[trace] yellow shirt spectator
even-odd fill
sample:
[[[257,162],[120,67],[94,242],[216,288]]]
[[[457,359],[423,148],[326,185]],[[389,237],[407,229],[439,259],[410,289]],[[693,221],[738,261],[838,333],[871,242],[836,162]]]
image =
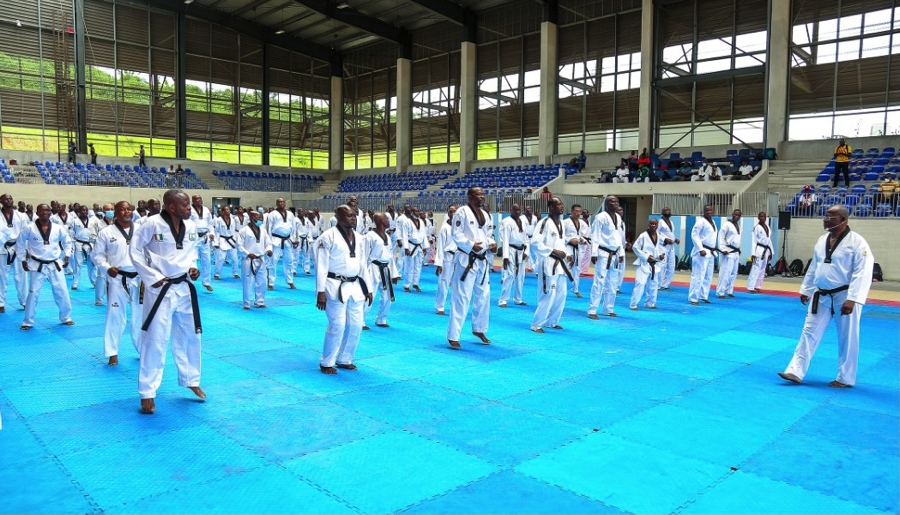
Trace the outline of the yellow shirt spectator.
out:
[[[836,147],[834,152],[835,162],[849,162],[852,151],[852,147],[848,145],[841,140],[841,144]]]
[[[900,183],[895,179],[885,179],[879,186],[879,192],[881,195],[884,202],[890,201],[892,195],[900,190]]]

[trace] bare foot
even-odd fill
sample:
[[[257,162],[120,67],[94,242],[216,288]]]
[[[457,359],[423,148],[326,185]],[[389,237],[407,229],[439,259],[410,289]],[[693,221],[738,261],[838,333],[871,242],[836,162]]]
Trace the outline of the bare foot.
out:
[[[75,322],[72,320],[68,320],[65,322],[63,322],[63,325],[71,326],[75,325]]]
[[[596,314],[590,314],[589,313],[588,318],[594,320],[599,320],[599,316]]]
[[[552,329],[561,330],[564,328],[562,326],[557,324],[558,325],[551,326]]]
[[[188,388],[198,397],[202,399],[206,399],[206,395],[204,391],[198,386],[193,386]]]
[[[212,286],[210,285],[204,285],[205,289],[209,292],[212,292],[213,290]]]
[[[26,331],[32,329],[32,326],[26,325],[22,325],[20,328],[20,330]]]
[[[483,344],[489,345],[491,342],[483,332],[473,332],[472,334],[477,337],[481,340]]]
[[[778,374],[781,378],[785,380],[796,384],[801,384],[802,380],[794,374],[790,373],[778,372]]]
[[[452,340],[448,340],[449,345],[451,349],[457,350],[461,349],[460,343],[458,341]]]
[[[108,362],[108,366],[114,366],[118,365],[118,359],[116,355],[112,355],[114,356],[110,356]]]
[[[327,367],[320,365],[320,370],[323,374],[330,375],[336,375],[337,373],[337,369],[333,367]]]
[[[437,315],[444,316],[446,314],[445,311],[441,310],[436,312]]]
[[[532,329],[533,332],[541,334],[545,333],[544,329],[539,327],[535,329]]]
[[[339,363],[335,365],[337,368],[349,370],[357,370],[357,366],[353,364],[341,364]]]
[[[422,291],[418,285],[413,285],[412,287],[416,292],[420,292]]]
[[[853,385],[842,383],[836,380],[834,380],[829,383],[829,387],[836,388],[849,388]]]
[[[366,325],[364,325],[363,327],[362,325],[362,330],[370,330],[370,327]]]
[[[155,411],[155,402],[153,398],[146,399],[141,399],[141,412],[145,414],[153,414]]]

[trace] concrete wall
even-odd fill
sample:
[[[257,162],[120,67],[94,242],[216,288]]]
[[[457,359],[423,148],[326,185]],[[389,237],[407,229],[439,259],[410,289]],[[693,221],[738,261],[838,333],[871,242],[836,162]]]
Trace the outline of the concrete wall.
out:
[[[819,161],[826,164],[833,156],[834,150],[838,143],[838,139],[820,139],[822,140],[799,141],[790,141],[782,143],[778,158],[794,160]],[[847,143],[854,149],[882,148],[889,147],[900,148],[900,136],[878,136],[877,137],[847,138]]]
[[[900,279],[900,224],[895,220],[859,219],[851,218],[849,224],[851,229],[859,233],[865,238],[873,252],[876,261],[881,265],[885,280],[896,281]],[[825,233],[821,219],[807,219],[793,218],[791,226],[791,230],[786,232],[786,256],[787,260],[800,259],[805,263],[812,255],[813,248],[819,237]],[[780,255],[780,248],[776,255]]]

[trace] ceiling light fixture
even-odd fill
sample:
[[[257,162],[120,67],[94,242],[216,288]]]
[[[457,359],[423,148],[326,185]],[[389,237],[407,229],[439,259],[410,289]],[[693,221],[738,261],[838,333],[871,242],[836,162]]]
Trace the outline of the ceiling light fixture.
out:
[[[350,6],[346,1],[342,1],[335,7],[338,9],[345,9],[350,8]]]
[[[286,31],[282,28],[278,28],[274,33],[274,34],[279,35],[286,33],[284,32]]]
[[[193,3],[194,0],[184,0],[185,5],[186,4],[190,4]]]

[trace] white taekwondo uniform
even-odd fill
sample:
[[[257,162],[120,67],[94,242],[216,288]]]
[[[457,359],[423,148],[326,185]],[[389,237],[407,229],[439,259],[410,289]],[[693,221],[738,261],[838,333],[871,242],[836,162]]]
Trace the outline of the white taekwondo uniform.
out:
[[[386,232],[389,236],[391,241],[392,259],[393,261],[399,277],[400,262],[399,264],[399,256],[397,256],[398,244],[397,246],[398,236],[398,218],[400,217],[400,213],[396,212],[392,213],[385,210],[384,215],[388,218],[389,226],[386,230]]]
[[[806,373],[810,362],[831,320],[834,320],[838,335],[838,368],[837,381],[847,385],[854,385],[856,380],[859,346],[860,317],[871,285],[875,259],[868,244],[861,235],[846,228],[832,249],[828,248],[829,233],[820,237],[814,248],[813,257],[800,289],[800,294],[811,298],[801,335],[792,359],[785,372],[794,374],[802,380]],[[853,311],[848,315],[841,314],[841,306],[847,300],[854,301]]]
[[[455,266],[452,284],[451,313],[446,339],[458,342],[464,320],[468,312],[470,300],[473,300],[472,313],[472,332],[486,333],[489,325],[490,305],[490,276],[489,271],[493,264],[489,246],[495,243],[493,236],[494,229],[490,213],[479,207],[482,217],[480,221],[472,208],[467,204],[458,208],[453,218],[452,236],[458,250],[455,256]],[[472,251],[475,244],[480,244],[482,248],[479,252]]]
[[[709,221],[702,216],[697,218],[691,233],[693,246],[692,251],[692,262],[691,279],[689,293],[689,301],[693,303],[701,301],[708,302],[709,290],[714,270],[715,258],[715,250],[717,242],[717,229],[714,222]],[[705,250],[705,256],[700,255],[701,250]]]
[[[265,215],[265,229],[271,237],[273,246],[273,255],[267,259],[268,281],[268,286],[273,287],[276,281],[278,260],[282,260],[282,268],[288,286],[294,284],[292,268],[294,232],[294,214],[285,209],[283,214],[276,209]]]
[[[394,235],[397,247],[396,251],[397,259],[397,265],[399,276],[401,279],[406,275],[405,264],[406,263],[404,248],[405,235],[407,224],[411,219],[405,214],[402,213],[397,216],[396,223],[396,231]]]
[[[655,241],[646,230],[637,239],[631,249],[638,258],[633,262],[636,267],[634,286],[630,302],[630,308],[635,309],[646,291],[645,307],[652,308],[656,307],[658,288],[661,272],[665,265],[666,249],[662,237],[657,230]],[[658,261],[661,255],[665,257],[661,261],[651,262],[650,257]]]
[[[87,268],[87,275],[91,285],[94,286],[96,281],[97,272],[91,258],[94,243],[96,239],[90,228],[90,223],[93,217],[88,216],[83,220],[77,215],[69,215],[67,224],[73,247],[70,265],[73,273],[72,286],[72,290],[77,290],[80,283],[81,269],[85,264]]]
[[[618,277],[622,272],[621,263],[624,259],[623,219],[617,213],[611,214],[604,210],[595,216],[592,225],[592,256],[597,258],[595,265],[594,278],[592,284],[588,311],[588,315],[596,315],[602,299],[602,315],[613,314],[617,292]]]
[[[11,213],[8,217],[0,211],[4,215],[0,221],[0,307],[6,307],[6,301],[8,280],[11,272],[16,288],[17,298],[20,305],[25,306],[28,293],[26,273],[21,266],[21,259],[17,259],[16,245],[21,233],[30,222],[24,213],[20,213],[13,207]]]
[[[428,230],[427,222],[421,218],[407,218],[404,224],[403,237],[404,261],[404,288],[407,289],[412,285],[418,286],[425,257],[429,247]]]
[[[540,222],[541,218],[539,215],[532,213],[531,220],[523,213],[521,216],[526,233],[526,241],[530,242],[537,224]],[[535,262],[536,257],[530,253],[526,257],[525,268],[530,269],[536,273],[537,271],[537,266]]]
[[[134,348],[139,354],[141,348],[143,313],[140,294],[141,280],[131,260],[130,246],[135,228],[133,224],[126,230],[115,223],[100,231],[95,243],[92,258],[98,273],[109,278],[107,282],[108,296],[106,323],[104,338],[104,356],[109,357],[119,354],[119,345],[126,326],[126,318],[129,305],[131,310],[131,337]],[[109,277],[109,268],[118,268],[117,277]]]
[[[441,272],[438,276],[438,281],[435,299],[435,311],[441,314],[445,313],[445,306],[447,297],[451,287],[455,265],[455,255],[457,251],[456,244],[452,236],[452,218],[448,217],[442,225],[438,233],[436,243],[435,266],[441,268]]]
[[[591,227],[580,218],[576,221],[569,217],[562,221],[564,235],[566,242],[570,247],[570,253],[575,261],[572,267],[572,274],[575,279],[571,286],[572,292],[580,297],[580,290],[579,286],[580,280],[580,270],[581,250],[584,244],[591,240]],[[572,246],[568,241],[574,238],[579,242]]]
[[[501,284],[501,291],[498,303],[500,307],[506,307],[511,295],[515,304],[520,305],[524,304],[523,297],[523,290],[525,274],[525,261],[528,255],[527,249],[529,242],[523,216],[515,217],[511,215],[503,220],[500,225],[500,236],[502,243],[502,253],[504,260],[508,259],[510,264],[502,269]]]
[[[191,215],[190,220],[195,223],[197,234],[197,250],[199,263],[200,279],[203,286],[211,286],[211,241],[215,238],[214,225],[214,221],[211,211],[206,206],[202,206],[202,210],[198,210],[191,204]],[[209,236],[213,236],[212,240]]]
[[[239,231],[237,237],[238,252],[243,256],[242,266],[243,306],[247,309],[253,302],[256,307],[265,306],[265,293],[267,286],[266,253],[273,250],[272,239],[263,227],[258,227],[251,222]],[[250,253],[258,257],[251,259]]]
[[[319,238],[316,244],[316,293],[324,292],[326,299],[326,313],[328,320],[320,363],[320,367],[333,367],[337,364],[348,365],[352,363],[359,341],[364,321],[364,305],[367,301],[366,294],[372,290],[364,237],[354,230],[351,235],[344,235],[339,227],[336,226],[325,231]]]
[[[766,224],[757,223],[752,231],[753,247],[753,256],[755,256],[747,281],[747,292],[761,289],[766,275],[766,267],[773,257],[773,253],[770,227]]]
[[[427,240],[429,245],[423,261],[423,266],[429,266],[429,263],[434,261],[436,234],[436,228],[434,220],[435,219],[426,217],[422,219],[426,226]]]
[[[95,304],[98,306],[102,305],[107,295],[107,278],[109,277],[104,274],[98,273],[94,284]],[[99,217],[95,216],[90,219],[90,226],[94,241],[98,238],[101,231],[106,228],[112,226],[114,219],[113,217],[107,218],[104,216]],[[145,217],[140,219],[140,222],[134,227],[137,228],[141,222],[147,218]]]
[[[151,217],[135,230],[130,249],[132,261],[144,284],[142,340],[138,384],[141,399],[154,398],[162,380],[168,340],[171,334],[173,356],[178,372],[178,385],[185,387],[200,386],[201,364],[201,335],[202,329],[196,290],[188,274],[190,269],[197,266],[199,237],[195,224],[190,220],[172,219],[168,212],[164,211]],[[177,222],[182,222],[181,232],[176,237],[174,229]],[[153,286],[165,278],[164,284]]]
[[[664,261],[657,266],[657,273],[659,273],[658,281],[660,289],[668,289],[674,276],[677,262],[677,256],[674,229],[671,220],[661,216],[658,227],[657,232],[666,251],[666,257]],[[665,244],[666,239],[672,240],[670,244]]]
[[[17,240],[16,251],[19,267],[22,262],[27,262],[29,269],[29,291],[26,301],[24,320],[22,326],[33,327],[35,314],[40,292],[45,280],[50,281],[54,299],[59,311],[59,322],[66,323],[71,320],[71,303],[62,266],[65,256],[71,256],[72,247],[68,232],[64,225],[51,223],[47,232],[42,234],[35,220],[24,227]]]
[[[374,229],[363,236],[369,261],[370,275],[372,279],[373,304],[365,304],[365,315],[366,317],[377,299],[378,309],[375,321],[376,325],[386,325],[391,303],[395,300],[394,295],[392,279],[397,276],[393,258],[393,251],[390,238],[385,233],[385,240]]]
[[[293,271],[296,272],[296,269],[302,264],[304,272],[309,276],[310,272],[311,251],[314,240],[313,234],[315,229],[315,223],[305,217],[296,216],[294,219],[294,238],[297,244],[294,250]]]
[[[734,286],[740,261],[741,240],[740,227],[729,219],[723,223],[718,233],[717,247],[721,256],[719,264],[719,271],[716,292],[717,297],[722,298],[729,296],[733,297]]]
[[[531,324],[531,329],[535,330],[545,327],[557,327],[565,306],[568,290],[567,281],[574,281],[574,275],[567,260],[561,261],[551,256],[552,251],[557,250],[563,251],[567,258],[572,257],[573,246],[568,245],[568,240],[565,235],[562,221],[558,226],[550,218],[546,217],[538,224],[530,241],[531,255],[536,256],[538,285],[537,306]]]
[[[226,259],[230,259],[232,266],[232,276],[238,276],[239,272],[239,267],[236,238],[240,228],[233,214],[231,215],[227,224],[224,217],[220,216],[216,218],[211,229],[214,235],[214,247],[216,248],[215,265],[215,277],[219,278]]]

